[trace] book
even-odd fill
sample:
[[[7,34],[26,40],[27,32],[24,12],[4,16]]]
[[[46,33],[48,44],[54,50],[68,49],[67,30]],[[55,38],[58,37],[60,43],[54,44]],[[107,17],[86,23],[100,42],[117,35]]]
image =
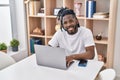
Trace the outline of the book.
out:
[[[40,6],[40,1],[30,1],[29,6],[29,14],[32,15],[37,15],[37,13],[39,13],[41,7]]]
[[[35,53],[34,45],[34,41],[31,37],[30,42],[30,51],[32,54]]]
[[[91,18],[92,18],[94,13],[96,12],[96,1],[92,0],[88,0],[86,3],[86,17]]]
[[[40,5],[40,1],[34,1],[34,13],[36,16],[38,12],[39,13],[41,8]]]
[[[108,18],[110,16],[106,15],[93,15],[93,18]]]
[[[29,4],[29,15],[34,15],[34,1],[30,1]]]
[[[108,18],[109,17],[109,13],[107,12],[96,12],[98,13],[94,13],[93,18]]]

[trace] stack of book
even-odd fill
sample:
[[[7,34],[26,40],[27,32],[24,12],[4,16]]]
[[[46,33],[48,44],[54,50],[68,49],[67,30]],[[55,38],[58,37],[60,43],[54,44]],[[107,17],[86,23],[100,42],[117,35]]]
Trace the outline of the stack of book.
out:
[[[98,13],[94,13],[93,18],[108,18],[109,17],[109,13],[107,12],[96,12]]]
[[[39,13],[41,6],[40,5],[40,1],[37,0],[33,1],[35,0],[31,0],[29,4],[29,14],[32,15],[37,15],[37,13]]]

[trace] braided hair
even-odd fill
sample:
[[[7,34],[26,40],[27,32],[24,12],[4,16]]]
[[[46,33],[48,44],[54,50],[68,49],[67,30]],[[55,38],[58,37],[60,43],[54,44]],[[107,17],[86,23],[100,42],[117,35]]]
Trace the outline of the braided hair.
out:
[[[69,9],[67,7],[63,8],[63,6],[59,11],[57,15],[58,20],[60,20],[61,15],[64,10]]]
[[[60,22],[61,22],[61,27],[60,28],[62,31],[63,25],[63,18],[65,15],[69,15],[70,13],[75,19],[76,17],[77,22],[78,20],[73,10],[71,9],[66,9],[62,11]],[[80,26],[78,22],[77,27],[81,27]]]

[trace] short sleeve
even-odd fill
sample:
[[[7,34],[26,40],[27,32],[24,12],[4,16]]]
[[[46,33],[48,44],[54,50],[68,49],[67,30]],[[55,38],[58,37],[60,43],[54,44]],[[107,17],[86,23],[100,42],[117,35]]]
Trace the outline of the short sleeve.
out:
[[[48,43],[50,46],[55,47],[59,46],[58,40],[59,32],[58,30],[53,36],[52,38]]]
[[[85,47],[92,46],[94,46],[95,45],[92,32],[90,31],[92,30],[87,29],[87,32],[85,33],[84,40]]]

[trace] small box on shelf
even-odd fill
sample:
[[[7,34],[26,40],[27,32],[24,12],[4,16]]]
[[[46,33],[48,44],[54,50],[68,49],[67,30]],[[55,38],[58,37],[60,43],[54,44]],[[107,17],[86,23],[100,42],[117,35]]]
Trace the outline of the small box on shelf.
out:
[[[45,16],[44,9],[45,8],[40,8],[39,12],[36,14],[39,16]]]
[[[56,17],[58,13],[61,8],[54,8],[54,14]]]

